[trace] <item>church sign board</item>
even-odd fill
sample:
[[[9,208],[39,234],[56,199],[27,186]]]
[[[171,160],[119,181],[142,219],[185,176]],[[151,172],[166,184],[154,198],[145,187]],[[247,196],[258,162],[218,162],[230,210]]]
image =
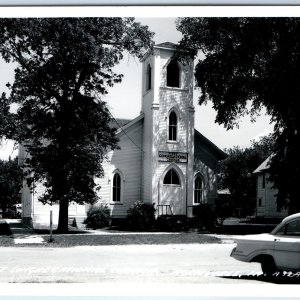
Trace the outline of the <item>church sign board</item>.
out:
[[[159,151],[158,155],[159,157],[159,161],[162,162],[170,162],[183,163],[187,163],[188,161],[188,153],[178,152],[177,152]]]

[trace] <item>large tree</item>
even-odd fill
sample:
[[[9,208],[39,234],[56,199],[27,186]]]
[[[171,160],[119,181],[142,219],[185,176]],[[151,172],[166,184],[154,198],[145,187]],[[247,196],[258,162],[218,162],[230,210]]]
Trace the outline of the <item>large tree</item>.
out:
[[[8,161],[0,160],[0,207],[2,211],[2,216],[5,216],[7,209],[12,207],[13,204],[20,203],[21,200],[20,195],[20,191],[22,187],[22,171],[18,163],[17,159],[11,160],[10,157]]]
[[[152,34],[147,27],[135,22],[133,18],[38,18],[34,19],[0,19],[0,53],[5,61],[17,63],[14,82],[7,85],[10,89],[9,103],[18,103],[19,107],[16,114],[11,114],[15,119],[14,126],[10,131],[11,137],[21,143],[29,154],[24,161],[28,176],[28,183],[31,187],[39,181],[45,185],[45,194],[39,199],[44,203],[56,203],[60,204],[58,231],[65,233],[68,229],[68,205],[70,200],[80,204],[93,203],[97,200],[96,186],[94,180],[95,176],[99,177],[103,175],[102,162],[108,149],[114,149],[117,145],[116,131],[108,126],[111,118],[106,105],[100,96],[107,93],[108,88],[121,81],[123,74],[116,74],[112,68],[122,59],[124,50],[138,57],[151,45]]]
[[[245,114],[250,114],[254,118],[264,106],[275,125],[276,142],[270,168],[271,176],[274,186],[278,189],[277,200],[281,205],[288,205],[291,213],[300,211],[300,204],[297,187],[299,178],[299,131],[300,67],[300,23],[298,18],[183,18],[177,20],[177,29],[184,34],[179,46],[193,57],[201,50],[202,54],[196,65],[195,76],[197,85],[202,91],[198,104],[204,104],[211,100],[217,113],[216,122],[223,125],[229,129],[238,124],[239,118]]]
[[[253,213],[256,206],[256,177],[253,171],[266,159],[271,155],[274,148],[274,138],[272,134],[262,137],[257,141],[251,141],[251,146],[246,148],[242,148],[238,146],[224,150],[229,155],[226,159],[219,162],[219,179],[218,181],[219,189],[223,190],[228,189],[230,193],[229,202],[227,203],[223,203],[221,198],[218,204],[221,214],[226,208],[231,208],[224,212],[231,214],[236,211],[237,208],[241,209],[240,213],[245,214],[249,214]]]

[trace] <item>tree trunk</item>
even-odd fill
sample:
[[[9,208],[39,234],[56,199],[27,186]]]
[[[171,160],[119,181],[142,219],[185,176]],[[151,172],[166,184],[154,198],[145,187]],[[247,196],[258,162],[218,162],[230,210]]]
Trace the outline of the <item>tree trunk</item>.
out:
[[[60,200],[59,205],[59,215],[57,232],[60,233],[67,233],[68,231],[68,200],[64,199],[65,200]]]
[[[6,217],[6,213],[7,207],[8,206],[4,205],[2,207],[1,205],[2,214],[2,218],[5,218]]]

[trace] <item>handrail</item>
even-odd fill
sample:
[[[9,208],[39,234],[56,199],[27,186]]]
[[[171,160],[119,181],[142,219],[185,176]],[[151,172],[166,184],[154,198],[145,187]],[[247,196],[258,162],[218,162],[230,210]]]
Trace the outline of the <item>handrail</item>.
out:
[[[157,208],[158,216],[162,215],[173,215],[173,213],[170,205],[157,205]],[[170,213],[171,214],[168,214],[168,208]],[[161,211],[160,209],[161,207]],[[164,212],[165,210],[165,214]]]

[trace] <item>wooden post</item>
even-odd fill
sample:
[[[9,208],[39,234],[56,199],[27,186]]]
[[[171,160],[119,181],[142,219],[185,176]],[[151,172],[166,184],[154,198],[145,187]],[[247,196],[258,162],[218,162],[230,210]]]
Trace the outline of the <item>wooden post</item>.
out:
[[[52,231],[53,231],[52,228],[52,224],[53,214],[51,209],[50,211],[50,235],[49,242],[53,242]]]

